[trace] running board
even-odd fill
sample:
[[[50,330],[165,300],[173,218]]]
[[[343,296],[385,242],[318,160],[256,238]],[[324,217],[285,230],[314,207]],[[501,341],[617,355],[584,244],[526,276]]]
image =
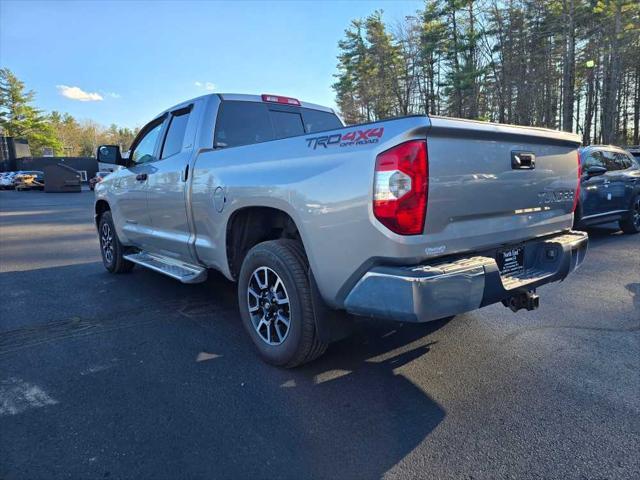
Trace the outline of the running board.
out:
[[[122,256],[127,260],[150,269],[164,274],[185,283],[197,283],[204,282],[207,278],[207,269],[182,262],[175,259],[160,255],[143,252],[139,252]]]

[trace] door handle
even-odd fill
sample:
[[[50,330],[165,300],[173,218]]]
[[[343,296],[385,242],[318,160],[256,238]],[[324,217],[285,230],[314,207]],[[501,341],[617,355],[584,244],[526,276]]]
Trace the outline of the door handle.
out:
[[[146,173],[143,173],[136,175],[136,180],[142,182],[146,181],[148,179],[148,175]]]

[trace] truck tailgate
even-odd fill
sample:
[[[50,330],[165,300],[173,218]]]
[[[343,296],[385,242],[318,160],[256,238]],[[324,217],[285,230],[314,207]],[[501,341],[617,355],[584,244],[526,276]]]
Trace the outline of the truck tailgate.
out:
[[[472,250],[549,234],[571,227],[574,199],[579,175],[578,148],[580,141],[577,135],[544,129],[511,126],[445,118],[431,117],[427,140],[429,167],[428,205],[424,232],[433,253]]]

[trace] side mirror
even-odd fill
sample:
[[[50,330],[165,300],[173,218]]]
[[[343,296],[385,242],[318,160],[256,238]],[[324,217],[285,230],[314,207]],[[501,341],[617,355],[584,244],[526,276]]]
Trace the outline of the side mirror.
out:
[[[605,167],[599,166],[592,166],[588,168],[586,172],[588,177],[599,176],[604,174],[608,171]]]
[[[126,160],[122,156],[120,151],[120,147],[115,145],[103,145],[98,147],[97,154],[97,158],[98,162],[115,165],[126,166]]]

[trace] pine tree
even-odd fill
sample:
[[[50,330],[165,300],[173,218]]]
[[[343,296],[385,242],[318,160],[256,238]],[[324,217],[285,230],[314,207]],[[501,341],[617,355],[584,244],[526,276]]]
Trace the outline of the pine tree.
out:
[[[398,73],[400,69],[400,50],[394,43],[391,35],[387,32],[386,27],[382,20],[382,11],[376,11],[366,19],[365,23],[368,48],[368,68],[372,81],[372,86],[374,95],[373,110],[376,119],[388,118],[398,114],[401,109],[395,102],[394,93],[398,91]]]
[[[32,105],[36,94],[32,91],[25,91],[25,85],[7,68],[1,68],[0,73],[0,129],[3,135],[18,138],[26,138],[34,155],[41,155],[44,147],[51,147],[56,154],[60,154],[63,146],[56,136],[48,117]]]
[[[338,72],[335,76],[338,81],[332,86],[337,95],[337,103],[345,121],[349,124],[373,120],[373,110],[371,102],[374,92],[369,88],[370,68],[370,63],[363,33],[364,28],[362,20],[354,20],[345,32],[345,38],[338,43],[341,52],[338,57]]]

